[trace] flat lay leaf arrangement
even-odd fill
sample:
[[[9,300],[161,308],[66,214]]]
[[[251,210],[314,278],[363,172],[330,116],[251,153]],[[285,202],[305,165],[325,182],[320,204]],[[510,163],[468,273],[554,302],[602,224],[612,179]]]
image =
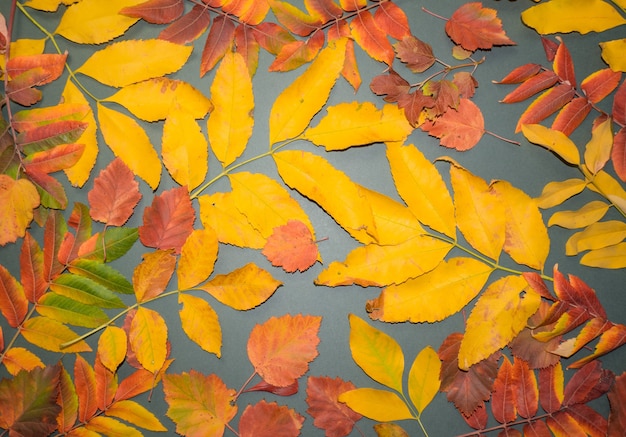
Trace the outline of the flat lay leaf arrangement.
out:
[[[619,436],[626,427],[626,375],[603,368],[601,358],[626,344],[626,325],[610,318],[596,293],[580,275],[548,264],[549,254],[563,250],[550,242],[553,228],[571,229],[563,252],[599,272],[626,268],[626,72],[626,39],[602,42],[603,68],[577,81],[575,60],[562,33],[602,32],[626,24],[624,0],[549,0],[529,5],[520,20],[537,32],[545,50],[546,63],[520,61],[506,76],[492,79],[502,90],[500,110],[525,103],[513,136],[546,149],[546,155],[579,172],[577,177],[549,182],[537,198],[506,180],[486,181],[461,164],[462,152],[477,148],[485,134],[512,148],[521,144],[485,127],[487,117],[473,99],[480,87],[474,75],[493,51],[515,45],[489,2],[466,2],[447,18],[425,8],[419,17],[408,17],[399,2],[356,0],[201,0],[28,0],[7,5],[0,17],[0,63],[3,82],[0,124],[0,243],[19,268],[0,265],[1,356],[0,427],[9,436],[131,436],[167,432],[190,436],[300,436],[305,420],[328,437],[355,435],[406,436],[413,421],[425,436],[442,433],[425,425],[429,405],[439,395],[454,405],[470,431],[464,435]],[[278,290],[311,268],[319,268],[313,284],[322,287],[360,286],[378,289],[376,298],[360,300],[343,320],[298,313],[267,316],[245,334],[248,362],[230,362],[223,318],[263,306]],[[392,197],[354,180],[334,163],[336,153],[366,147],[382,148],[396,193]],[[349,355],[364,375],[314,375],[310,367],[320,353],[320,330],[348,322],[349,335],[333,353]],[[386,327],[408,323],[419,337],[421,324],[434,324],[462,313],[463,329],[409,357]],[[237,389],[204,363],[187,362],[182,346],[171,341],[171,331],[180,329],[194,346],[232,366],[251,367],[251,376]],[[356,245],[341,259],[322,259],[319,248],[326,240],[307,212],[312,204],[333,220]],[[421,34],[415,20],[441,21],[441,32],[451,42],[453,64],[446,63]],[[257,100],[256,73],[269,57],[268,74],[291,78],[273,102]],[[369,87],[371,100],[335,101],[332,90],[340,80],[356,91]],[[437,140],[445,153],[433,162],[411,141],[420,132]],[[13,25],[20,14],[41,32],[40,39],[24,39]],[[225,271],[220,255],[228,247],[241,249],[239,267]],[[178,72],[191,69],[203,81],[202,89],[176,77]],[[376,64],[381,72],[364,85],[359,67]],[[163,416],[149,410],[152,397],[163,397],[167,407]],[[154,30],[154,38],[134,39],[128,33],[140,26]],[[570,136],[585,127],[592,120],[586,144],[576,144]],[[46,98],[50,83],[63,84],[60,102]],[[291,396],[305,391],[307,410],[291,407]],[[178,321],[164,317],[162,302],[178,307]],[[595,197],[577,209],[565,209],[583,193]],[[141,254],[129,277],[119,267]],[[272,172],[253,171],[255,162],[272,162]],[[265,145],[250,140],[258,129],[267,134]],[[244,260],[250,252],[260,253],[265,263]],[[368,375],[371,385],[358,386],[350,380]],[[55,17],[56,29],[44,27],[42,17]],[[598,411],[598,399],[609,402],[603,413]],[[72,47],[85,58],[73,59]]]

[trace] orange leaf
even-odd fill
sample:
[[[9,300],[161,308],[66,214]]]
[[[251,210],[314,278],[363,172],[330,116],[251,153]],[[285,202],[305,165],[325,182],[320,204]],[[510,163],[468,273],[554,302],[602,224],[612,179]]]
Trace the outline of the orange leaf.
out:
[[[94,365],[94,369],[96,380],[96,396],[98,409],[105,411],[113,402],[118,385],[116,373],[106,368],[97,356]]]
[[[283,46],[268,69],[270,71],[289,71],[295,69],[308,62],[314,59],[323,46],[325,39],[325,34],[321,31],[317,31],[304,41],[295,41],[287,43]]]
[[[558,78],[554,72],[550,70],[547,70],[534,75],[526,80],[505,96],[501,101],[503,103],[514,103],[522,101],[536,94],[553,86],[558,82]]]
[[[323,22],[327,22],[333,19],[338,18],[342,15],[343,11],[339,6],[334,3],[334,0],[305,0],[304,4],[307,9],[312,16],[316,16],[320,18]]]
[[[334,379],[327,377],[312,377],[308,377],[308,382],[306,391],[307,395],[306,401],[308,405],[307,413],[313,417],[315,426],[325,431],[327,437],[341,437],[349,435],[351,433],[356,422],[362,418],[361,414],[355,412],[342,403],[338,401],[339,395],[347,391],[356,389],[355,385],[349,381],[345,381],[338,377]]]
[[[16,241],[18,237],[24,237],[26,230],[33,218],[33,211],[40,203],[39,195],[33,183],[25,179],[20,179],[16,180],[8,175],[0,174],[0,204],[2,207],[0,210],[0,246]]]
[[[420,127],[430,135],[440,139],[441,145],[461,151],[465,151],[474,147],[480,140],[485,132],[483,115],[478,106],[468,99],[462,97],[456,110],[452,109],[445,112],[439,117],[433,121],[428,120]]]
[[[217,259],[218,249],[218,242],[216,233],[211,227],[201,230],[194,230],[188,238],[182,248],[177,270],[178,286],[179,290],[189,289],[195,286],[209,277],[213,271],[214,265]]]
[[[581,84],[581,88],[589,100],[594,103],[598,103],[616,89],[621,79],[621,72],[611,70],[610,68],[606,68],[597,71],[591,74],[584,79]]]
[[[573,61],[569,51],[565,44],[561,39],[557,37],[560,43],[558,46],[553,63],[554,72],[558,75],[562,83],[568,83],[572,88],[576,88],[576,81]]]
[[[250,25],[255,25],[260,23],[266,16],[270,8],[269,2],[266,0],[226,0],[223,5],[222,8],[224,12],[234,15],[240,19],[244,23]]]
[[[11,274],[4,266],[0,265],[0,311],[10,326],[16,328],[22,323],[28,311],[28,302],[22,286]]]
[[[622,181],[626,181],[626,128],[621,128],[614,138],[614,142],[613,147],[611,153],[611,158],[615,171]]]
[[[50,173],[70,168],[79,160],[83,153],[85,146],[81,144],[62,144],[50,149],[31,154],[24,159],[25,169],[27,173],[32,172]]]
[[[17,143],[25,154],[47,150],[52,146],[76,141],[88,126],[88,123],[76,120],[60,120],[37,126],[30,126],[26,129],[20,132],[17,138]]]
[[[158,38],[166,40],[174,43],[183,45],[193,41],[199,37],[209,27],[211,18],[205,6],[201,5],[194,5],[190,11],[168,26],[159,34]]]
[[[306,316],[300,315],[292,316],[288,314],[279,318],[273,317],[263,324],[255,326],[251,332],[247,346],[248,356],[256,371],[266,382],[278,386],[286,386],[291,384],[305,373],[308,369],[308,363],[318,355],[317,346],[319,342],[318,333],[322,318],[318,316]]]
[[[74,382],[68,371],[61,365],[57,403],[61,407],[61,411],[57,417],[56,421],[58,425],[58,431],[63,432],[67,432],[73,428],[78,416],[78,399]]]
[[[21,371],[25,371],[29,372],[35,368],[44,368],[45,366],[40,358],[27,349],[20,347],[16,347],[14,346],[4,352],[2,362],[11,376],[16,376]]]
[[[497,10],[489,8],[484,8],[480,2],[471,2],[463,5],[455,11],[445,25],[445,31],[455,43],[461,45],[465,50],[474,51],[478,49],[490,49],[495,45],[515,45],[515,43],[507,37],[502,27],[501,21],[497,16]]]
[[[166,288],[174,272],[176,265],[176,258],[172,255],[171,251],[160,250],[150,253],[143,254],[143,261],[134,269],[133,276],[133,286],[137,300],[140,303],[151,299],[162,293]]]
[[[351,33],[355,41],[366,51],[369,56],[378,61],[383,62],[390,66],[393,62],[394,54],[393,48],[385,33],[378,25],[370,12],[366,11],[357,13],[357,16],[350,22]]]
[[[323,23],[319,17],[314,17],[303,12],[301,10],[287,2],[276,0],[270,0],[269,3],[272,11],[280,23],[284,25],[292,33],[303,37],[307,37],[316,30],[320,28]]]
[[[562,131],[567,137],[583,122],[592,109],[592,105],[590,101],[583,97],[575,97],[568,103],[567,103],[555,118],[551,127],[554,130]]]
[[[564,380],[562,367],[560,361],[555,365],[545,368],[539,370],[539,398],[541,406],[548,414],[558,411],[561,407],[563,399],[563,384]]]
[[[13,78],[30,70],[40,68],[41,69],[42,80],[31,85],[43,85],[51,82],[57,79],[63,73],[68,54],[43,54],[12,57],[7,63],[6,70],[9,76]]]
[[[517,390],[516,382],[513,376],[513,367],[509,359],[505,356],[493,385],[493,394],[491,402],[491,406],[494,417],[498,422],[503,423],[511,422],[515,420],[517,416],[515,399],[515,394]]]
[[[626,80],[620,86],[615,93],[614,98],[612,110],[612,115],[614,120],[618,123],[622,125],[626,124]]]
[[[528,63],[515,68],[502,79],[499,81],[494,81],[494,83],[501,84],[514,84],[521,83],[526,81],[540,72],[542,68],[540,64],[532,63]]]
[[[513,364],[512,373],[516,390],[515,394],[516,398],[514,402],[517,408],[518,413],[521,417],[530,418],[536,415],[538,408],[538,389],[536,377],[526,361],[516,357]]]
[[[304,417],[297,413],[296,411],[285,406],[279,406],[276,402],[268,403],[264,400],[254,405],[249,405],[242,414],[239,424],[239,435],[242,437],[274,437],[278,435],[286,437],[295,437],[300,435],[300,430],[304,421]]]
[[[390,2],[381,2],[378,6],[374,15],[375,21],[379,27],[389,35],[398,40],[411,36],[408,19],[404,11],[394,3]]]
[[[274,266],[282,267],[287,272],[292,273],[298,270],[302,272],[306,270],[315,263],[319,255],[317,247],[310,230],[305,224],[298,220],[289,220],[287,224],[274,228],[274,231],[267,241],[262,252]]]
[[[209,71],[215,67],[215,66],[231,46],[233,37],[235,30],[235,26],[231,19],[221,15],[214,19],[214,21],[211,27],[204,46],[200,63],[200,77],[204,76]]]
[[[516,133],[520,132],[523,124],[535,124],[540,122],[552,114],[560,109],[566,104],[572,100],[575,95],[575,90],[568,84],[560,84],[543,93],[531,103],[521,116],[516,127]]]
[[[94,370],[81,355],[77,355],[74,367],[74,381],[78,398],[78,417],[79,421],[84,422],[88,421],[97,411],[96,388],[96,382]]]
[[[120,14],[135,18],[140,18],[152,24],[166,24],[171,22],[182,15],[184,11],[184,4],[183,0],[149,0],[142,3],[132,6],[122,8],[119,12]]]

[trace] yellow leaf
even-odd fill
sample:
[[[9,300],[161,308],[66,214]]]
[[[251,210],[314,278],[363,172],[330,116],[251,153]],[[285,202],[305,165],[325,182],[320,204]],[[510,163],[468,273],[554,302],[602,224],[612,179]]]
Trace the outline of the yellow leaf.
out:
[[[163,127],[162,147],[161,151],[164,165],[174,180],[182,186],[187,186],[189,191],[198,186],[203,182],[208,171],[208,144],[193,116],[177,102],[172,108],[167,117]]]
[[[132,349],[135,353],[138,361],[148,371],[156,374],[164,365],[167,354],[167,326],[161,315],[156,311],[140,306],[132,320],[129,331],[129,343]]]
[[[98,103],[98,121],[105,141],[116,156],[120,157],[133,173],[143,179],[154,191],[158,187],[161,176],[161,162],[157,153],[152,145],[148,136],[141,126],[133,119],[119,112],[107,108]]]
[[[217,313],[214,310],[205,300],[195,296],[184,294],[179,294],[179,301],[183,306],[179,313],[180,315],[182,329],[190,339],[200,346],[204,351],[215,354],[219,358],[221,357],[222,333]]]
[[[110,45],[105,48],[93,53],[76,71],[86,75],[106,85],[117,87],[122,87],[178,71],[185,64],[191,53],[193,47],[175,44],[165,40],[155,39],[147,40],[124,40]]]
[[[469,303],[480,292],[494,268],[472,258],[453,258],[448,261],[442,261],[437,267],[421,276],[396,285],[390,285],[384,289],[379,297],[368,302],[366,307],[372,319],[391,323],[409,321],[415,323],[440,321],[459,311]]]
[[[574,211],[559,211],[553,214],[549,219],[548,226],[552,226],[557,225],[569,229],[575,229],[585,227],[600,220],[605,215],[609,208],[609,205],[604,202],[597,200],[599,201],[591,201],[578,210]]]
[[[439,378],[441,367],[441,362],[436,351],[432,347],[428,346],[419,352],[413,363],[409,373],[408,386],[409,397],[420,415],[432,400],[439,390],[440,384]]]
[[[352,102],[350,103],[341,103],[328,108],[326,116],[322,118],[318,125],[305,131],[304,138],[319,146],[324,146],[327,151],[343,150],[350,147],[382,142],[403,142],[413,129],[403,112],[397,105],[385,104],[382,110],[377,109],[374,104],[367,102],[362,103]]]
[[[144,0],[109,0],[105,2],[98,0],[83,0],[67,8],[62,16],[55,33],[60,35],[73,42],[84,44],[101,44],[124,34],[128,29],[140,19],[119,14],[119,11],[123,8],[140,3]]]
[[[124,420],[135,425],[151,431],[167,431],[167,428],[164,427],[153,413],[146,409],[143,405],[131,400],[120,400],[113,403],[105,412],[106,415],[116,417]]]
[[[561,204],[566,200],[583,191],[587,184],[585,180],[577,178],[574,178],[563,181],[554,181],[547,184],[544,188],[540,197],[537,199],[538,207],[542,209],[547,209]]]
[[[216,193],[209,195],[203,195],[198,198],[200,207],[200,218],[205,228],[211,228],[216,231],[218,240],[223,243],[243,247],[255,249],[260,249],[264,247],[266,240],[257,229],[253,227],[244,214],[238,209],[231,191],[226,193]]]
[[[404,370],[404,356],[400,345],[391,337],[385,333],[371,326],[362,319],[353,314],[349,314],[350,332],[349,343],[352,356],[356,364],[370,377],[381,384],[402,393],[402,378]]]
[[[542,270],[550,249],[550,241],[547,230],[535,200],[530,198],[526,193],[512,186],[508,181],[498,181],[491,185],[497,196],[505,206],[506,234],[504,250],[517,262],[538,270]]]
[[[16,180],[7,175],[0,174],[0,209],[0,246],[14,242],[19,238],[24,237],[27,228],[30,224],[33,218],[33,211],[40,203],[40,197],[33,183],[25,179],[20,179]]]
[[[302,74],[277,97],[271,109],[269,121],[269,139],[270,145],[285,140],[293,138],[301,134],[308,125],[313,116],[322,108],[329,96],[330,92],[343,68],[347,38],[340,38],[329,43],[327,48],[322,50],[306,71]]]
[[[232,193],[233,201],[237,208],[243,213],[254,228],[258,230],[263,237],[267,238],[271,235],[276,227],[284,225],[290,220],[298,220],[307,225],[314,239],[314,229],[308,217],[300,205],[292,198],[287,190],[275,180],[261,173],[238,172],[228,175],[233,188]]]
[[[30,318],[24,322],[20,331],[23,337],[30,343],[52,352],[74,353],[81,352],[89,352],[92,350],[88,344],[82,340],[70,346],[64,348],[60,346],[79,337],[78,335],[65,325],[50,318],[37,316]]]
[[[581,258],[580,263],[587,266],[614,269],[626,268],[626,243],[620,243],[615,245],[590,251]]]
[[[336,261],[332,263],[314,279],[316,284],[329,286],[350,285],[355,284],[363,286],[385,286],[391,284],[399,284],[411,278],[417,277],[435,268],[444,258],[453,246],[448,243],[425,235],[411,238],[404,242],[394,245],[379,245],[374,243],[356,248],[349,253],[343,262]]]
[[[137,302],[144,302],[157,296],[165,290],[172,276],[176,266],[176,259],[171,250],[155,250],[157,251],[145,253],[142,257],[143,259],[134,269],[132,278],[133,286]]]
[[[353,410],[362,415],[379,422],[387,422],[414,418],[403,400],[396,394],[389,391],[370,388],[359,388],[357,389],[348,391],[339,395],[339,402],[345,403]]]
[[[285,183],[319,205],[343,228],[358,241],[365,243],[376,241],[376,231],[374,218],[366,196],[360,189],[346,174],[335,168],[324,158],[305,151],[283,151],[273,155],[279,174]]]
[[[127,336],[125,331],[121,328],[114,326],[108,326],[102,333],[98,341],[98,355],[103,365],[112,372],[115,373],[122,362],[125,359],[127,351]]]
[[[593,181],[588,185],[589,189],[600,194],[608,199],[616,206],[624,212],[626,211],[626,192],[620,183],[612,176],[603,170],[602,170],[593,176],[587,176]]]
[[[6,350],[3,356],[2,361],[8,373],[14,376],[23,370],[30,371],[37,367],[41,368],[45,367],[44,363],[34,354],[30,351],[21,347],[11,347],[10,349]]]
[[[229,165],[237,159],[244,151],[251,136],[254,124],[254,120],[251,115],[254,108],[254,100],[252,83],[245,60],[240,53],[227,52],[217,70],[211,88],[211,98],[215,108],[207,120],[207,130],[211,148],[218,159],[224,167]]]
[[[576,233],[569,238],[566,244],[566,255],[575,255],[586,250],[591,250],[600,249],[620,243],[626,238],[626,223],[614,220],[604,222],[594,223],[588,226],[585,230]]]
[[[613,6],[602,0],[551,0],[529,8],[521,13],[521,17],[523,22],[530,27],[534,28],[539,34],[566,33],[574,31],[583,34],[590,32],[601,32],[626,23],[626,21]]]
[[[75,0],[28,0],[24,2],[24,6],[30,7],[30,8],[47,12],[53,12],[57,11],[59,5],[63,4],[68,5],[75,3]]]
[[[535,313],[539,307],[541,300],[540,296],[529,287],[525,279],[521,276],[508,276],[500,279],[490,285],[481,295],[467,320],[466,327],[466,332],[461,343],[459,353],[459,367],[464,370],[476,363],[486,358],[506,345],[527,325],[528,318]]]
[[[452,165],[450,171],[451,181],[454,193],[456,221],[460,231],[471,246],[492,259],[497,260],[502,250],[505,239],[505,222],[504,207],[490,190],[487,184],[483,179],[456,165]]]
[[[577,146],[562,132],[537,124],[524,124],[522,127],[522,132],[529,142],[543,146],[550,150],[567,162],[574,165],[580,165],[580,155]]]
[[[85,146],[82,154],[77,163],[64,171],[71,184],[78,187],[82,187],[89,178],[92,169],[95,165],[98,153],[97,134],[96,135],[97,128],[96,121],[92,110],[83,94],[71,80],[68,80],[62,94],[63,101],[67,104],[71,103],[84,105],[89,108],[85,116],[81,121],[88,123],[87,127],[80,137],[76,142]]]
[[[174,80],[164,77],[160,77],[125,86],[103,101],[119,103],[137,117],[145,121],[152,122],[165,119],[169,115],[173,104],[176,103],[195,119],[204,118],[213,108],[212,102],[198,90],[188,83],[180,80]]]
[[[601,55],[603,60],[606,62],[613,71],[617,71],[626,72],[626,61],[624,54],[626,51],[626,37],[621,39],[608,41],[599,43],[602,51]]]
[[[391,168],[391,172],[398,192],[410,209],[420,222],[452,238],[456,236],[456,227],[454,213],[454,205],[449,192],[440,174],[432,163],[427,160],[421,152],[413,145],[404,146],[398,143],[387,143],[387,155]]]
[[[254,264],[248,262],[248,264],[225,275],[217,275],[213,279],[198,287],[210,294],[221,303],[237,310],[248,310],[256,307],[264,302],[272,296],[275,291],[282,283],[272,277],[270,273],[260,268]]]
[[[216,232],[211,228],[207,228],[202,230],[194,230],[185,242],[182,248],[177,270],[178,286],[179,290],[183,290],[192,288],[208,278],[213,271],[218,253],[218,242]]]
[[[101,416],[94,416],[83,426],[88,430],[99,434],[98,435],[131,437],[142,437],[143,435],[140,431],[117,420],[109,417]]]
[[[601,123],[592,130],[592,139],[587,143],[584,154],[585,165],[592,174],[595,174],[602,169],[610,157],[613,144],[612,123],[612,118],[608,118],[603,122]]]

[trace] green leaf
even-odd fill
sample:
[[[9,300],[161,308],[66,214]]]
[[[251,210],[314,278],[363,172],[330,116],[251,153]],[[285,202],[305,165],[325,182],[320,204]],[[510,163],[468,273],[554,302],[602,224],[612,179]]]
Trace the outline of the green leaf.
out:
[[[65,273],[56,278],[50,285],[51,290],[61,295],[89,305],[94,305],[103,308],[125,308],[126,306],[115,293],[109,289],[86,277],[76,275],[69,273]]]
[[[40,315],[45,316],[65,324],[90,328],[95,328],[105,323],[110,319],[100,308],[82,303],[75,300],[53,292],[48,292],[38,302],[36,307],[37,311]]]
[[[79,257],[106,262],[110,262],[115,260],[126,254],[134,244],[138,238],[138,228],[116,227],[112,228],[107,228],[104,232],[104,237],[102,233],[96,234],[82,246],[79,251]]]
[[[115,292],[125,294],[133,294],[133,286],[119,271],[99,261],[88,259],[80,258],[73,261],[68,267],[70,272],[88,278],[109,289]]]

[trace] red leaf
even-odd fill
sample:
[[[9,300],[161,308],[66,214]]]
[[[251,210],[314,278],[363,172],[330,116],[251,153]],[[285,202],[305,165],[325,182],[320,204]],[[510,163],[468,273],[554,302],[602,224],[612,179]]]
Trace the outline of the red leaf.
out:
[[[379,28],[395,39],[400,40],[411,36],[409,21],[404,11],[400,7],[393,3],[389,2],[381,2],[379,5],[374,15],[374,19]]]
[[[241,54],[245,60],[251,77],[253,77],[256,71],[258,65],[259,51],[260,46],[255,37],[255,33],[252,28],[244,24],[240,24],[235,31],[235,41],[237,53]]]
[[[47,174],[32,169],[27,175],[32,183],[37,187],[41,198],[41,205],[45,207],[57,209],[66,209],[68,200],[63,184],[57,179]]]
[[[286,44],[296,41],[289,31],[275,23],[269,22],[263,22],[253,28],[255,38],[261,47],[270,53],[276,55],[281,51],[282,47]]]
[[[41,68],[39,67],[27,71],[15,77],[9,81],[6,87],[6,94],[9,99],[23,106],[30,106],[40,101],[42,97],[41,91],[32,87],[40,84],[49,79],[50,75]]]
[[[35,85],[43,85],[51,82],[60,77],[64,70],[65,64],[68,54],[45,54],[22,56],[13,57],[7,62],[6,71],[12,79],[27,71],[38,68],[43,69],[43,73],[44,79]]]
[[[256,325],[251,332],[247,345],[248,356],[257,373],[268,383],[277,386],[288,386],[304,374],[308,369],[308,363],[318,355],[317,346],[319,342],[318,333],[322,317],[300,315],[292,316],[288,314],[279,318],[273,317],[261,325]]]
[[[538,408],[538,389],[536,377],[526,361],[515,357],[512,372],[515,382],[516,394],[515,404],[519,415],[524,418],[530,418],[536,415]]]
[[[320,18],[308,15],[289,3],[284,1],[271,1],[271,8],[278,21],[294,34],[303,37],[307,37],[320,28],[324,24]]]
[[[555,436],[586,436],[584,431],[574,418],[564,411],[558,411],[546,419],[548,426]]]
[[[393,46],[396,52],[396,56],[403,62],[404,62],[411,71],[415,73],[420,73],[428,69],[435,63],[436,59],[432,51],[432,47],[428,44],[411,35],[405,37]]]
[[[500,102],[505,103],[514,103],[522,101],[542,91],[551,87],[558,82],[558,78],[554,72],[550,70],[547,70],[535,75],[534,75],[517,87],[503,98]]]
[[[540,64],[532,63],[528,63],[515,68],[502,79],[499,81],[494,81],[494,83],[499,84],[515,84],[524,82],[534,76],[540,72],[542,68]]]
[[[30,233],[26,232],[22,245],[20,255],[20,277],[26,298],[32,303],[36,303],[41,296],[46,292],[48,285],[44,275],[43,253],[37,241],[32,237]]]
[[[562,273],[558,271],[555,265],[554,272],[554,287],[556,295],[563,301],[582,307],[594,317],[606,319],[607,315],[594,290],[579,278],[574,275],[569,275],[569,283]]]
[[[501,21],[497,16],[497,10],[489,8],[484,8],[480,2],[473,2],[465,4],[457,9],[446,23],[445,27],[445,31],[455,43],[461,45],[465,50],[474,51],[478,49],[490,49],[495,45],[514,45],[515,43],[507,37],[502,27]]]
[[[287,224],[274,228],[272,235],[268,238],[262,252],[274,266],[282,267],[287,272],[291,273],[297,270],[303,272],[313,265],[317,260],[319,255],[317,247],[310,230],[305,224],[298,220],[289,220]]]
[[[585,97],[576,97],[564,106],[556,117],[551,127],[552,129],[561,131],[568,136],[583,122],[592,109],[592,105]]]
[[[88,194],[88,198],[91,209],[90,214],[93,219],[112,226],[121,226],[129,219],[142,196],[139,190],[139,186],[132,172],[120,158],[116,158],[104,169],[100,173],[94,180],[94,187]]]
[[[202,77],[215,66],[231,46],[235,30],[235,26],[231,19],[224,16],[220,15],[213,22],[206,40],[201,57],[200,68],[200,76]]]
[[[542,407],[548,414],[556,412],[561,408],[563,397],[563,373],[560,363],[559,361],[556,365],[539,370],[539,399]]]
[[[384,100],[387,102],[397,102],[402,95],[408,94],[411,88],[409,83],[397,73],[394,70],[390,69],[388,74],[382,74],[374,77],[370,84],[370,89],[377,95],[385,95]],[[420,89],[419,94],[423,96]],[[421,108],[420,110],[417,112],[421,112]]]
[[[581,88],[589,100],[593,103],[598,103],[616,89],[621,79],[621,72],[611,70],[610,68],[606,68],[597,71],[591,74],[582,81]]]
[[[385,33],[377,24],[370,12],[366,11],[357,13],[357,16],[350,22],[351,33],[354,39],[365,51],[369,56],[378,61],[391,65],[395,55],[391,43],[389,42]]]
[[[120,382],[115,395],[115,400],[124,400],[133,398],[154,388],[159,381],[162,375],[169,366],[173,360],[166,360],[165,364],[157,376],[152,373],[142,368],[139,368]],[[136,363],[139,367],[140,363]]]
[[[618,437],[623,435],[623,430],[626,429],[626,372],[615,378],[615,382],[607,396],[610,404],[610,408],[607,437]]]
[[[478,143],[484,133],[484,120],[480,109],[470,99],[461,98],[457,110],[449,110],[433,121],[428,120],[420,127],[430,135],[440,139],[441,145],[461,151],[465,151],[470,149]]]
[[[615,93],[613,102],[612,113],[613,118],[615,122],[623,126],[626,125],[626,80],[620,86]]]
[[[62,120],[38,126],[33,126],[21,132],[17,138],[17,143],[25,154],[46,150],[55,145],[74,142],[76,141],[88,126],[88,123],[75,120]]]
[[[24,163],[26,172],[51,173],[69,168],[73,166],[78,161],[82,155],[85,147],[83,144],[62,144],[53,148],[39,152],[34,153],[28,156],[24,159]]]
[[[56,122],[72,120],[77,121],[84,119],[90,109],[88,105],[66,103],[62,103],[51,107],[36,108],[15,113],[12,122],[13,126],[18,132],[22,132],[42,126],[48,125]]]
[[[307,413],[311,415],[314,419],[314,425],[319,428],[324,430],[326,437],[341,437],[349,435],[352,431],[355,423],[363,417],[352,410],[344,404],[338,401],[339,395],[345,392],[356,388],[352,382],[344,381],[340,378],[331,379],[330,377],[309,377],[306,391],[307,395],[306,401],[308,405]]]
[[[113,402],[118,386],[117,375],[105,367],[100,360],[99,357],[96,357],[94,365],[95,380],[96,386],[96,399],[97,405],[100,410],[105,411]]]
[[[304,3],[306,8],[312,16],[317,16],[325,23],[336,18],[340,18],[343,13],[343,9],[335,4],[333,0],[305,0]]]
[[[28,312],[28,301],[25,296],[23,287],[21,285],[4,266],[0,265],[0,311],[10,326],[16,328],[23,322]]]
[[[68,225],[76,230],[76,236],[67,231],[59,249],[58,260],[66,265],[78,257],[79,250],[82,244],[89,240],[92,235],[92,224],[88,209],[86,205],[76,202],[68,221]]]
[[[244,392],[250,392],[259,391],[268,392],[280,396],[289,396],[293,395],[297,393],[299,388],[298,380],[295,380],[292,384],[282,387],[275,386],[264,381],[259,382],[252,387],[246,389]]]
[[[139,238],[144,245],[159,249],[173,249],[178,254],[187,238],[192,232],[195,219],[195,213],[186,187],[182,186],[164,192],[160,195],[155,197],[151,205],[144,210],[143,225],[139,227]]]
[[[538,273],[534,272],[524,272],[522,275],[532,289],[544,298],[552,301],[556,300],[547,287],[544,281]]]
[[[95,371],[82,356],[76,354],[76,358],[74,368],[74,381],[78,398],[79,405],[78,408],[78,418],[80,422],[87,422],[96,412],[98,407],[97,403]]]
[[[577,404],[569,407],[567,411],[570,416],[575,419],[577,423],[581,426],[586,433],[591,436],[601,436],[603,437],[608,435],[608,423],[606,418],[590,407],[584,404]]]
[[[575,95],[575,90],[568,84],[560,84],[541,94],[524,112],[521,116],[516,127],[516,133],[520,132],[522,124],[535,124],[541,122],[552,114],[560,109],[571,100]]]
[[[274,437],[278,436],[285,437],[295,437],[300,435],[300,430],[305,418],[295,411],[285,406],[280,406],[273,402],[268,404],[264,399],[258,403],[254,405],[248,405],[242,414],[239,423],[239,435],[242,437]]]
[[[165,24],[170,23],[181,16],[184,11],[184,0],[147,0],[149,1],[132,6],[123,8],[118,12],[121,14],[136,18],[140,18],[152,24]]]
[[[458,88],[460,97],[469,98],[473,97],[475,93],[475,89],[479,86],[477,80],[473,77],[471,73],[467,72],[459,72],[454,74],[453,78],[453,82],[456,86]]]
[[[617,133],[614,138],[614,142],[613,147],[611,153],[611,158],[615,171],[620,179],[626,183],[626,127],[622,127]]]
[[[565,387],[563,402],[564,407],[576,404],[583,404],[603,395],[608,391],[614,380],[614,376],[612,372],[602,369],[600,361],[594,361],[587,364],[574,373]]]
[[[559,77],[562,82],[571,85],[572,88],[576,88],[577,84],[576,81],[573,61],[570,53],[564,42],[559,39],[560,43],[557,49],[553,63],[553,70]]]
[[[506,423],[514,421],[517,416],[516,405],[516,393],[518,389],[513,373],[513,367],[507,357],[505,356],[499,370],[493,386],[493,393],[491,402],[491,406],[494,418],[501,423]]]
[[[476,409],[471,415],[467,416],[463,414],[461,416],[469,426],[475,429],[481,430],[486,428],[489,419],[486,407],[484,402],[481,402],[479,406]]]
[[[541,36],[541,40],[545,55],[546,55],[546,59],[550,62],[554,60],[559,44],[556,42],[544,36]]]
[[[419,125],[422,113],[426,108],[433,108],[435,105],[435,100],[430,96],[424,95],[423,91],[418,89],[414,92],[399,95],[398,102],[398,106],[403,110],[408,121],[415,127]]]
[[[430,119],[440,116],[450,108],[457,109],[460,100],[459,91],[455,84],[451,81],[447,80],[441,80],[437,81],[431,80],[426,83],[422,89],[423,93],[433,97],[435,101],[433,109],[428,111]]]
[[[297,68],[304,64],[309,62],[314,59],[324,45],[325,37],[324,32],[320,31],[312,34],[311,37],[304,41],[299,40],[288,43],[284,45],[268,69],[270,71],[289,71]]]
[[[190,11],[161,31],[158,38],[182,45],[186,44],[195,40],[209,27],[211,19],[207,9],[201,5],[195,5]]]

